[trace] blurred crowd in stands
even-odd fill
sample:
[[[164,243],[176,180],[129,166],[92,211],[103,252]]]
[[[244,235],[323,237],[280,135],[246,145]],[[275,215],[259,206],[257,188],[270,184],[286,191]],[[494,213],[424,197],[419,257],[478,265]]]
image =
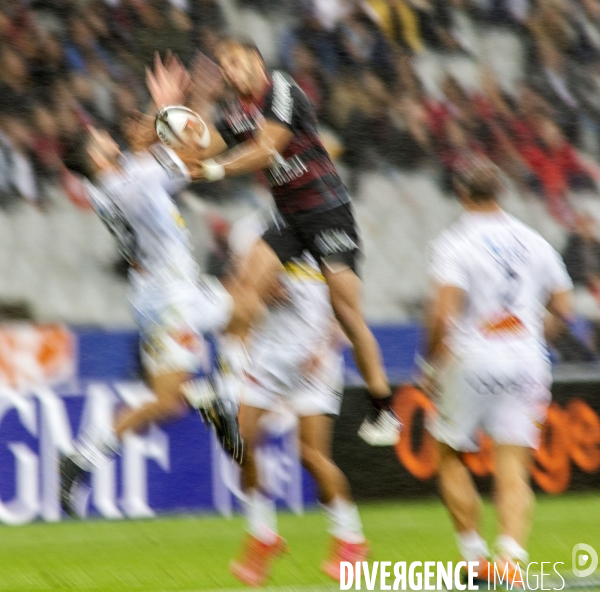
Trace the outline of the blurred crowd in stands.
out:
[[[343,159],[354,174],[384,164],[402,169],[431,168],[443,171],[440,177],[448,190],[452,168],[471,153],[486,153],[496,161],[522,190],[542,197],[554,217],[569,230],[578,228],[578,219],[567,198],[571,189],[596,189],[600,173],[592,158],[582,156],[581,148],[596,158],[600,144],[600,0],[285,0],[238,0],[237,6],[251,7],[276,20],[284,10],[289,22],[278,39],[279,65],[290,72],[312,101],[322,121],[339,136]],[[197,49],[209,54],[226,22],[219,0],[3,0],[0,6],[0,206],[7,207],[21,198],[44,205],[48,187],[60,183],[69,191],[71,179],[62,166],[61,155],[67,142],[87,123],[94,122],[109,129],[119,139],[126,114],[147,104],[143,72],[156,50],[163,54],[169,47],[188,62]],[[516,30],[526,50],[524,81],[515,89],[504,89],[492,71],[482,68],[478,90],[468,89],[450,75],[440,82],[438,96],[426,92],[413,64],[425,52],[476,57],[470,37],[484,34],[489,25]]]
[[[448,173],[467,152],[485,152],[494,158],[520,185],[540,193],[547,201],[551,212],[566,225],[575,224],[566,199],[569,187],[593,186],[599,172],[578,155],[584,127],[600,135],[600,0],[432,0],[295,0],[287,3],[296,16],[296,25],[286,29],[280,40],[280,62],[293,76],[311,99],[322,120],[338,132],[344,147],[343,159],[356,171],[374,166],[383,160],[396,167],[439,165]],[[5,0],[0,9],[0,159],[3,204],[18,196],[33,201],[44,199],[44,186],[62,178],[61,152],[66,141],[86,123],[97,122],[118,136],[125,115],[144,103],[143,67],[152,61],[153,53],[172,49],[186,62],[198,48],[210,54],[212,44],[226,23],[217,0],[32,0]],[[526,83],[512,97],[502,90],[491,72],[484,73],[480,92],[470,93],[450,76],[443,81],[439,100],[427,97],[410,61],[425,51],[470,54],[468,38],[461,30],[490,22],[518,29],[528,47]],[[254,0],[249,3],[266,12],[282,9],[274,0]]]
[[[470,152],[489,154],[520,187],[544,198],[551,213],[566,227],[575,228],[576,217],[568,202],[570,188],[596,188],[598,168],[579,154],[586,137],[600,136],[600,0],[287,0],[248,0],[237,3],[276,17],[284,8],[292,19],[279,40],[279,65],[290,72],[312,101],[322,121],[337,132],[344,150],[342,158],[356,174],[384,163],[398,168],[441,167],[446,185],[453,167]],[[187,62],[197,49],[209,53],[226,22],[218,0],[3,0],[0,10],[0,202],[5,208],[20,197],[43,205],[48,185],[61,183],[69,190],[69,178],[62,167],[61,154],[67,141],[88,122],[97,122],[119,137],[124,116],[134,109],[143,109],[145,103],[144,70],[156,50],[163,54],[169,47]],[[527,49],[525,82],[508,94],[491,71],[481,71],[481,86],[475,93],[447,75],[436,98],[427,93],[412,64],[425,51],[474,57],[469,35],[492,24],[517,31]]]
[[[588,318],[600,321],[600,229],[597,221],[573,207],[571,195],[581,189],[597,195],[600,179],[600,67],[600,0],[1,0],[0,5],[0,209],[8,210],[26,201],[41,208],[51,207],[58,186],[78,204],[86,207],[78,182],[63,166],[62,157],[71,140],[90,122],[108,129],[121,143],[127,114],[147,108],[148,98],[144,82],[145,68],[157,50],[162,56],[170,48],[189,64],[198,50],[210,56],[220,35],[231,31],[231,10],[255,14],[273,25],[276,36],[268,65],[288,70],[310,98],[321,120],[328,147],[346,166],[350,188],[354,192],[364,171],[396,169],[432,173],[448,196],[452,195],[451,172],[474,152],[490,155],[524,196],[541,200],[569,236],[564,255]],[[517,41],[521,57],[517,74],[509,85],[481,54],[481,40],[492,32],[504,31]],[[221,219],[208,220],[214,243],[208,266],[211,273],[221,274],[226,265],[228,225]],[[478,84],[469,85],[448,67],[432,82],[422,64],[432,56],[443,64],[462,60],[474,66]],[[236,194],[232,188],[254,195],[247,183],[228,180],[227,188],[203,185],[203,196]]]

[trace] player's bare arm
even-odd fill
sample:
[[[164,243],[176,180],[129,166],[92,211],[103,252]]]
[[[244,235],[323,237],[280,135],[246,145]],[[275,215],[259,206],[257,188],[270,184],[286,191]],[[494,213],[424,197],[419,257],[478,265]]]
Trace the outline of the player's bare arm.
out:
[[[428,325],[428,339],[426,353],[426,358],[429,363],[437,365],[442,364],[448,354],[445,342],[449,326],[460,312],[464,302],[464,292],[461,288],[450,285],[436,286],[431,308]]]
[[[437,285],[434,291],[427,326],[428,330],[425,357],[420,360],[420,369],[422,373],[421,384],[422,389],[429,395],[433,395],[436,388],[436,378],[437,370],[446,362],[449,355],[449,351],[446,345],[446,339],[451,323],[460,313],[464,304],[465,293],[460,287],[449,285]]]
[[[574,315],[572,297],[572,291],[568,290],[551,294],[547,306],[550,315],[545,324],[544,331],[547,339],[551,342],[555,341],[568,330],[568,326],[574,320]]]
[[[561,318],[562,320],[570,322],[574,316],[572,293],[571,289],[551,294],[547,307],[550,313],[554,316]]]
[[[283,152],[293,138],[293,134],[286,126],[267,120],[254,138],[220,154],[213,159],[200,159],[195,167],[191,171],[192,177],[199,180],[214,181],[230,176],[240,175],[264,169],[273,163],[279,154]]]

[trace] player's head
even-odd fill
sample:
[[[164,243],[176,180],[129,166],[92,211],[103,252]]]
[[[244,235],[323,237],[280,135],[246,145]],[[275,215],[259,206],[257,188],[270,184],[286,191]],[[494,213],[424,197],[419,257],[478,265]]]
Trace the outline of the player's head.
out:
[[[267,79],[266,67],[259,49],[252,41],[235,38],[224,38],[219,41],[215,49],[215,54],[221,68],[226,81],[239,96],[251,96],[261,90]]]
[[[495,203],[502,186],[501,171],[492,161],[485,157],[477,155],[471,155],[460,160],[453,173],[453,184],[458,197],[464,206],[485,206]]]
[[[71,145],[67,150],[64,158],[65,166],[72,171],[81,175],[89,179],[103,170],[112,168],[118,164],[118,160],[121,153],[120,148],[107,131],[89,127],[86,133],[79,136]]]

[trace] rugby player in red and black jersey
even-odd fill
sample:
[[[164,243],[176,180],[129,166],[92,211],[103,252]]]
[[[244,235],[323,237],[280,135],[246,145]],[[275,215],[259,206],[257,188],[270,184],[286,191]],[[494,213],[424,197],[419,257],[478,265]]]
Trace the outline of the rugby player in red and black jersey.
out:
[[[261,296],[267,292],[273,275],[287,262],[309,251],[319,264],[329,286],[333,311],[353,346],[357,363],[371,396],[374,412],[364,422],[359,435],[373,445],[394,445],[399,437],[400,424],[390,408],[391,393],[378,344],[363,318],[357,264],[360,252],[360,242],[348,193],[318,136],[316,116],[308,99],[292,79],[280,71],[269,73],[256,45],[243,40],[225,39],[218,44],[215,52],[223,78],[236,96],[218,106],[214,126],[207,122],[211,132],[211,143],[207,149],[196,148],[197,166],[190,169],[193,177],[210,182],[255,171],[264,173],[281,216],[280,221],[269,228],[249,256],[240,279],[247,288],[256,290]],[[154,72],[148,72],[148,87],[155,103],[159,108],[186,101],[186,89],[173,81],[181,79],[180,73],[174,73],[157,58]],[[181,67],[177,62],[171,60],[171,67]]]

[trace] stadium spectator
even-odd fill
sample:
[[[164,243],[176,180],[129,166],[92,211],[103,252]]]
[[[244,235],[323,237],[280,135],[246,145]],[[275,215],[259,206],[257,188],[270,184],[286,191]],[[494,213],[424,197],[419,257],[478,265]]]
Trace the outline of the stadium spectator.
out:
[[[584,214],[577,217],[575,227],[569,236],[568,241],[563,253],[563,258],[569,274],[574,284],[580,286],[589,286],[593,284],[600,284],[600,239],[597,221],[589,214]]]
[[[578,216],[573,230],[570,234],[565,248],[563,252],[563,258],[568,272],[574,284],[574,304],[579,316],[587,322],[588,328],[583,324],[579,327],[582,339],[591,348],[596,350],[600,339],[600,234],[597,220],[589,214],[585,213]],[[567,360],[573,360],[573,351],[566,353],[562,347],[560,351]],[[589,359],[580,355],[578,361]],[[574,350],[573,344],[569,343],[570,349]]]
[[[578,110],[581,106],[576,89],[576,82],[574,78],[574,70],[569,64],[565,55],[559,51],[552,41],[546,40],[538,45],[539,65],[530,77],[530,84],[538,93],[554,107],[560,124],[564,132],[570,141],[574,142],[578,141]]]
[[[372,22],[363,15],[351,15],[338,26],[338,33],[340,60],[342,67],[356,70],[365,69],[369,70],[389,85],[395,81],[395,68],[393,62],[393,54],[391,48],[382,34]]]
[[[447,51],[455,51],[461,48],[454,38],[451,31],[451,16],[447,0],[409,0],[409,3],[416,16],[421,36],[425,45],[434,50]]]
[[[575,149],[562,134],[558,125],[549,118],[543,118],[535,125],[536,139],[524,142],[520,149],[524,161],[541,187],[550,212],[558,220],[570,228],[574,221],[574,214],[568,201],[568,189],[579,187],[594,187],[592,176],[593,172],[583,161]]]
[[[297,43],[293,49],[293,67],[290,69],[294,79],[310,100],[318,115],[322,115],[324,109],[326,97],[326,85],[325,78],[313,53],[304,43]]]
[[[577,151],[582,148],[600,156],[600,1],[588,0],[578,2],[518,0],[448,0],[370,0],[346,2],[338,0],[299,0],[284,6],[272,1],[252,2],[268,17],[285,13],[289,20],[279,41],[281,66],[290,71],[317,109],[321,118],[335,128],[343,142],[344,157],[355,173],[383,162],[405,169],[428,164],[448,172],[464,150],[486,153],[521,187],[542,195],[558,219],[569,225],[565,197],[570,190],[593,185]],[[106,126],[118,139],[123,118],[146,103],[143,87],[144,68],[156,49],[163,54],[169,47],[189,61],[198,47],[210,54],[227,20],[217,0],[121,2],[89,1],[84,13],[76,1],[38,0],[32,2],[4,1],[0,10],[0,110],[22,115],[21,126],[28,129],[29,143],[19,142],[19,159],[25,156],[33,167],[38,187],[60,178],[61,145],[89,122]],[[479,92],[465,91],[457,79],[445,75],[439,84],[424,91],[411,61],[423,77],[421,57],[463,50],[478,61],[479,40],[491,25],[509,25],[527,51],[528,76],[525,84],[512,96],[485,72]],[[9,138],[4,149],[15,150]]]
[[[0,109],[3,113],[20,114],[26,113],[31,105],[35,89],[32,84],[26,62],[14,48],[7,44],[0,49]]]

